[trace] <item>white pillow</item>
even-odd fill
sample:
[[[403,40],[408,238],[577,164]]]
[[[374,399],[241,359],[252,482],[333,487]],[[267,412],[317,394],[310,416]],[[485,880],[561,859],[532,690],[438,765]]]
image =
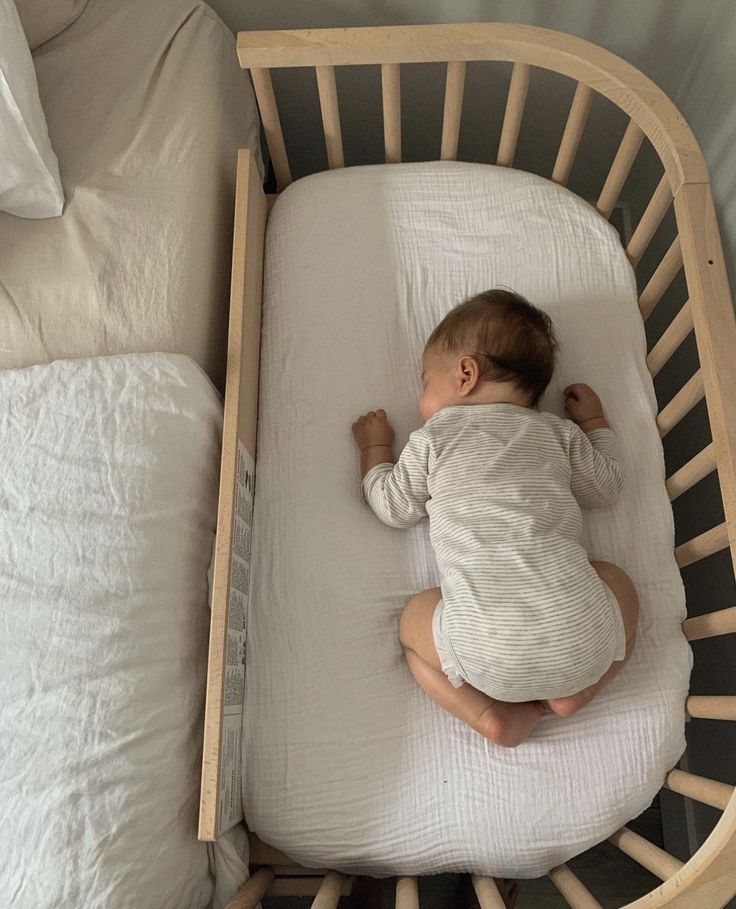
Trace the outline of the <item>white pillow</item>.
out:
[[[49,139],[46,121],[41,104],[33,62],[27,40],[13,0],[0,0],[0,211],[27,218],[50,218],[62,214],[64,199],[57,160]]]
[[[0,905],[6,909],[205,909],[213,894],[207,845],[197,841],[202,731],[209,624],[207,572],[215,533],[222,406],[214,387],[194,361],[182,355],[138,354],[56,362],[21,370],[0,371],[2,409],[0,511]]]

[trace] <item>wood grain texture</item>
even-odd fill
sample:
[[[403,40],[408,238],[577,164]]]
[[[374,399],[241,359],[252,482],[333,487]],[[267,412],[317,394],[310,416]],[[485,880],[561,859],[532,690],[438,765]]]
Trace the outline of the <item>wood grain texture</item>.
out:
[[[256,435],[263,258],[266,217],[266,200],[261,187],[260,176],[251,149],[238,152],[228,343],[217,525],[212,582],[210,635],[206,695],[198,838],[212,841],[224,832],[220,817],[221,752],[225,677],[224,671],[229,609],[229,591],[236,489],[237,448],[239,439],[254,458],[256,453]]]
[[[676,276],[683,264],[681,247],[679,237],[676,237],[658,265],[639,298],[639,305],[643,320],[646,320]]]
[[[734,786],[693,774],[678,769],[674,769],[667,774],[664,785],[670,790],[724,811],[734,793]]]
[[[684,186],[675,198],[675,209],[681,243],[684,269],[688,290],[711,430],[716,457],[716,462],[733,567],[736,569],[736,321],[713,200],[709,185]]]
[[[736,607],[732,607],[686,619],[683,623],[683,632],[688,640],[698,640],[736,632]]]
[[[291,174],[281,125],[269,70],[265,68],[261,69],[250,69],[250,74],[259,109],[261,120],[269,151],[279,191],[283,191],[291,182]]]
[[[680,495],[716,469],[715,448],[711,442],[702,450],[666,480],[666,489],[672,502]]]
[[[682,868],[684,863],[669,854],[643,837],[626,827],[623,827],[607,839],[644,867],[661,879],[665,880],[675,874]]]
[[[331,870],[324,878],[312,903],[312,909],[336,909],[346,880],[346,875]]]
[[[705,391],[702,370],[698,369],[693,375],[660,412],[655,419],[661,438],[668,434],[692,409],[704,397]]]
[[[474,889],[479,903],[480,909],[505,909],[505,903],[493,878],[485,876],[473,875],[471,877]]]
[[[500,166],[511,167],[514,159],[531,75],[531,66],[525,63],[515,62],[513,68],[509,88],[496,163]]]
[[[571,909],[604,909],[601,905],[570,869],[567,865],[563,864],[552,869],[548,875],[557,889],[565,898]]]
[[[697,718],[731,721],[736,721],[736,696],[689,696],[686,702],[686,710],[690,717]]]
[[[316,67],[316,74],[318,89],[329,168],[332,169],[344,167],[344,157],[335,74],[334,66],[325,65]]]
[[[594,96],[594,92],[589,86],[578,82],[551,177],[552,181],[562,185],[567,184],[589,114]]]
[[[633,266],[637,264],[646,250],[653,236],[660,224],[665,214],[673,202],[673,195],[668,175],[665,171],[630,239],[626,249],[627,254]]]
[[[608,220],[615,206],[644,138],[644,131],[632,118],[627,127],[617,152],[615,156],[596,205],[598,212]]]
[[[254,909],[266,894],[274,879],[274,874],[273,869],[263,869],[256,871],[240,889],[234,899],[227,904],[225,909]]]
[[[466,64],[462,62],[448,62],[447,67],[440,160],[456,160],[457,155],[466,70]]]
[[[479,23],[239,32],[237,42],[238,57],[243,68],[273,67],[493,60],[518,62],[550,69],[589,86],[618,106],[636,122],[652,143],[669,173],[673,193],[685,182],[699,183],[708,182],[707,169],[695,137],[675,105],[654,82],[626,61],[601,47],[577,37],[550,29],[512,23]]]
[[[727,524],[723,522],[675,548],[675,555],[678,566],[682,568],[709,556],[727,547],[729,542]]]
[[[381,67],[385,163],[399,163],[401,159],[401,109],[400,86],[400,64],[383,64]]]
[[[688,300],[670,323],[647,357],[647,366],[652,377],[656,376],[687,336],[693,329],[692,311]]]
[[[418,882],[416,877],[398,877],[396,884],[396,888],[395,909],[419,909]]]

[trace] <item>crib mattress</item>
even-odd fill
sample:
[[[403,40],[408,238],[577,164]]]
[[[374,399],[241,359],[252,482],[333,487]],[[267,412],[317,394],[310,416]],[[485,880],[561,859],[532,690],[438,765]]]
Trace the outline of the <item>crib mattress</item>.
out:
[[[692,656],[679,627],[685,615],[683,587],[673,554],[673,520],[664,484],[664,468],[633,273],[614,229],[589,205],[567,190],[537,176],[486,165],[435,162],[345,169],[305,178],[284,191],[271,213],[267,232],[253,574],[248,631],[243,750],[245,814],[251,830],[304,865],[379,875],[468,871],[493,875],[537,876],[603,839],[647,807],[684,749],[684,707]],[[560,338],[559,366],[541,407],[562,415],[561,389],[576,380],[596,388],[620,439],[628,475],[617,505],[584,514],[584,541],[591,557],[613,561],[630,573],[642,599],[638,643],[629,665],[598,698],[573,718],[545,715],[529,741],[514,751],[497,747],[436,706],[415,684],[402,656],[397,624],[406,597],[439,582],[425,522],[407,532],[383,526],[360,500],[358,456],[349,427],[359,413],[384,406],[397,430],[396,452],[421,422],[417,408],[423,342],[442,315],[465,296],[493,286],[511,287],[549,311]]]

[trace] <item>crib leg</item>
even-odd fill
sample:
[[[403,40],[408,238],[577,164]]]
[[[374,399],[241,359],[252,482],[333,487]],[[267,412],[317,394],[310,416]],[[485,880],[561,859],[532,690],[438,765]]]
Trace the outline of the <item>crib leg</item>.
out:
[[[253,874],[238,892],[234,899],[226,905],[226,909],[253,909],[258,904],[265,894],[275,877],[273,870],[270,868],[261,868]]]

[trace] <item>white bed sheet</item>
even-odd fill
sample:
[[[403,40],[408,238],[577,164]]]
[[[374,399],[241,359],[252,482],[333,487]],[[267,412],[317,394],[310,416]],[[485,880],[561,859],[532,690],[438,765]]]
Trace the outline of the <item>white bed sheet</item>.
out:
[[[4,480],[0,489],[0,593],[2,632],[0,636],[0,809],[0,894],[7,909],[125,909],[203,909],[232,895],[243,877],[236,839],[213,850],[197,840],[202,731],[209,620],[207,574],[215,531],[222,411],[220,398],[200,368],[184,355],[145,354],[62,361],[26,369],[0,372],[3,415],[0,441]]]
[[[0,212],[0,368],[24,367],[60,358],[159,351],[189,354],[202,366],[218,387],[223,388],[237,148],[253,147],[259,161],[259,120],[250,81],[238,65],[234,36],[203,0],[89,0],[80,16],[55,37],[41,45],[32,55],[52,146],[58,158],[66,202],[62,217],[35,222]]]
[[[279,199],[270,216],[267,238],[252,596],[248,627],[243,790],[247,822],[258,835],[302,863],[376,875],[429,873],[458,870],[523,877],[539,875],[604,838],[647,806],[684,749],[684,707],[692,656],[679,627],[685,614],[683,586],[673,557],[673,520],[664,485],[664,469],[634,278],[616,232],[589,204],[544,178],[503,168],[457,162],[353,168],[316,175],[294,183]],[[638,645],[625,671],[587,708],[569,720],[546,715],[529,741],[514,751],[498,748],[437,707],[416,687],[402,656],[396,627],[406,597],[438,582],[425,523],[407,532],[384,527],[360,501],[358,462],[349,426],[359,413],[383,405],[397,429],[396,451],[419,424],[420,354],[429,331],[449,308],[471,293],[500,284],[521,292],[552,314],[561,343],[558,369],[541,406],[561,414],[561,388],[575,380],[597,388],[620,439],[628,472],[624,492],[616,506],[585,515],[585,542],[591,557],[614,561],[630,573],[642,598]]]

